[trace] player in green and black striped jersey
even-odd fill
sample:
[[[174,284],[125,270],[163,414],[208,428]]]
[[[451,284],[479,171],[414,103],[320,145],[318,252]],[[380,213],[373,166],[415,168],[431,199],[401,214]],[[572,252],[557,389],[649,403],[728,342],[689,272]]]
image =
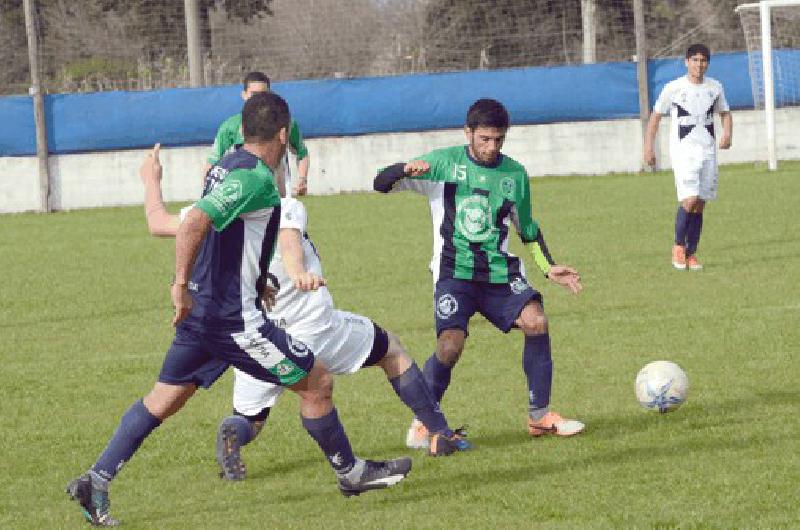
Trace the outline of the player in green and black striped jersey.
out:
[[[375,177],[374,188],[381,192],[412,190],[428,196],[433,223],[433,255],[431,266],[434,282],[434,302],[438,349],[425,363],[424,374],[437,399],[441,400],[449,384],[452,368],[460,357],[468,331],[468,320],[478,311],[504,333],[517,326],[525,334],[523,365],[529,388],[529,408],[528,427],[531,435],[554,434],[567,436],[581,432],[585,425],[575,420],[567,420],[549,409],[552,366],[547,319],[543,310],[541,294],[527,283],[522,260],[508,252],[509,229],[512,224],[522,240],[530,249],[536,263],[546,277],[577,294],[582,288],[578,273],[572,268],[555,264],[546,246],[540,227],[532,218],[529,177],[523,166],[500,152],[509,126],[508,114],[502,103],[489,99],[475,101],[468,111],[465,129],[468,145],[435,150],[407,163],[399,163],[384,169]],[[415,418],[406,443],[411,447],[425,447],[428,434]]]

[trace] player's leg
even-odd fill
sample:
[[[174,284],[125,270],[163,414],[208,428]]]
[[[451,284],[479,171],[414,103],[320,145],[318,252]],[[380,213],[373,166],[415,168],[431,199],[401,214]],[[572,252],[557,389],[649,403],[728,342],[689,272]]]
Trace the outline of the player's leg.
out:
[[[687,267],[691,270],[700,270],[704,267],[697,258],[696,253],[702,232],[704,211],[706,202],[715,199],[717,194],[718,176],[718,170],[715,158],[704,161],[700,172],[699,179],[700,183],[699,194],[695,199],[689,221],[687,233],[687,245],[686,249],[687,261]]]
[[[546,434],[568,436],[580,433],[585,428],[584,424],[576,420],[563,419],[559,414],[549,410],[553,369],[548,321],[540,299],[532,299],[525,306],[514,323],[524,333],[524,342],[522,364],[527,379],[529,403],[528,420],[529,435],[536,437]]]
[[[700,179],[702,167],[702,162],[696,162],[692,159],[677,164],[674,169],[674,174],[676,191],[679,202],[675,222],[675,240],[672,250],[672,266],[679,270],[686,270],[687,263],[690,226],[692,226],[696,204],[700,191]]]
[[[262,381],[238,369],[234,369],[233,408],[233,414],[223,419],[218,428],[216,439],[216,458],[220,468],[220,477],[229,480],[242,480],[246,478],[246,466],[241,455],[241,448],[253,441],[262,430],[272,408],[283,391],[283,387]]]
[[[451,430],[444,414],[425,381],[424,376],[415,362],[408,354],[396,336],[376,326],[376,338],[373,352],[382,350],[384,353],[376,364],[383,369],[396,394],[413,412],[415,420],[420,421],[430,436],[426,440],[429,454],[433,456],[446,456],[455,452],[469,449],[470,445],[465,439],[466,433],[461,429]]]
[[[159,380],[145,397],[131,405],[122,417],[117,428],[95,464],[85,473],[68,484],[67,493],[80,504],[84,515],[91,524],[98,526],[115,526],[119,523],[108,514],[109,499],[108,492],[110,484],[125,463],[131,459],[146,438],[166,419],[177,412],[195,392],[198,385],[208,387],[228,368],[226,363],[214,359],[203,353],[195,335],[180,328],[167,354],[159,376]]]

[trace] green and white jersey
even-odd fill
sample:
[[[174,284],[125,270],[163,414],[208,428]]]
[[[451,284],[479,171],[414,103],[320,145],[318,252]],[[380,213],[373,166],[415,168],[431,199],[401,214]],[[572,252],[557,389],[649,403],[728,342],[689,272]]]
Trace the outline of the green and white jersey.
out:
[[[226,154],[232,151],[236,145],[240,145],[244,143],[242,128],[242,114],[239,113],[228,118],[220,125],[212,147],[212,151],[207,160],[209,164],[216,164]],[[290,123],[288,144],[299,160],[303,159],[309,154],[298,125],[296,121],[292,119]]]
[[[488,167],[477,162],[469,156],[467,146],[458,146],[433,151],[419,158],[430,164],[430,172],[417,178],[407,177],[398,181],[393,190],[413,190],[428,197],[433,223],[433,253],[431,268],[435,283],[440,278],[451,278],[494,283],[508,283],[513,276],[524,275],[524,266],[520,259],[508,252],[508,227],[513,224],[524,243],[536,240],[539,228],[531,216],[531,202],[529,178],[523,166],[511,158],[501,154],[495,165]]]
[[[194,205],[211,217],[214,229],[208,232],[199,250],[188,287],[192,294],[194,303],[189,320],[196,319],[202,322],[203,326],[239,330],[256,328],[265,323],[258,299],[262,281],[262,271],[266,271],[274,251],[280,220],[280,199],[270,170],[253,154],[241,149],[226,156],[208,172],[203,197]]]

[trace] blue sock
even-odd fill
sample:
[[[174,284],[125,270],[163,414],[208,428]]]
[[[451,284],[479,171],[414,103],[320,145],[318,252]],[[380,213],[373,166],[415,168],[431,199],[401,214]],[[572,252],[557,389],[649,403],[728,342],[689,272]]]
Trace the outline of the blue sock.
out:
[[[437,403],[441,402],[444,394],[450,383],[451,377],[452,367],[444,364],[440,362],[434,353],[429,357],[425,363],[423,370],[425,380]]]
[[[220,428],[224,425],[229,425],[235,428],[237,439],[240,446],[243,446],[249,443],[255,437],[251,423],[247,418],[237,415],[234,415],[224,418],[220,426]]]
[[[413,363],[404,373],[390,381],[395,392],[406,405],[413,411],[415,415],[431,433],[443,433],[449,430],[447,422],[443,414],[417,365]]]
[[[692,213],[687,215],[689,216],[687,235],[686,257],[694,255],[697,249],[702,231],[703,217],[703,213]]]
[[[675,244],[686,247],[687,243],[687,234],[690,214],[685,210],[680,203],[676,214],[675,227]]]
[[[526,375],[529,393],[529,413],[533,419],[538,419],[546,413],[550,400],[553,367],[552,363],[549,334],[541,334],[543,335],[525,336],[523,359],[523,369]]]
[[[138,400],[123,415],[117,428],[109,441],[107,446],[91,470],[94,474],[107,481],[112,480],[124,464],[132,457],[146,437],[157,427],[161,424],[161,420],[150,413],[144,405],[142,400]]]
[[[345,474],[351,470],[355,464],[356,460],[343,426],[339,420],[335,407],[328,415],[313,419],[301,417],[303,426],[323,451],[331,465],[337,474]]]

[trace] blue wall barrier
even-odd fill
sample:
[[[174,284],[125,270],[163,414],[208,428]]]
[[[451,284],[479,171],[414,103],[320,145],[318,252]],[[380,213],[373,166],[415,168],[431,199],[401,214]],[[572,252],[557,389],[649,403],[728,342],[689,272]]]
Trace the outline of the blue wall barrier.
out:
[[[479,97],[491,97],[500,100],[509,108],[513,124],[526,124],[627,118],[639,115],[635,63],[607,63],[591,65],[547,67],[369,78],[312,80],[275,83],[273,89],[286,98],[306,137],[341,136],[387,132],[403,132],[462,127],[468,106]],[[220,122],[241,110],[240,84],[219,87],[192,89],[171,89],[143,92],[107,92],[84,94],[56,94],[45,97],[49,149],[53,154],[149,147],[158,141],[167,146],[211,144]],[[0,156],[35,155],[35,132],[31,99],[23,96],[0,97]],[[731,108],[749,108],[753,106],[746,53],[713,55],[708,74],[723,83]],[[652,103],[665,83],[686,73],[682,58],[649,61],[649,87]]]

